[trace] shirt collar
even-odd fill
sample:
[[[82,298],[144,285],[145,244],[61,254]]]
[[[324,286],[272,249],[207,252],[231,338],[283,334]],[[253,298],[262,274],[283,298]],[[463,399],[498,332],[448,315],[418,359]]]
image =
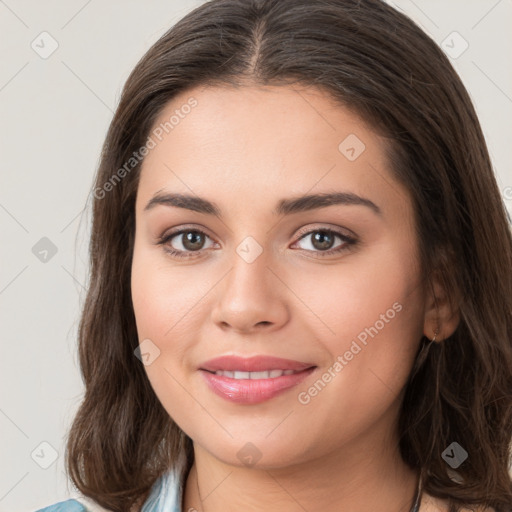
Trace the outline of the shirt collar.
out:
[[[160,477],[153,486],[149,496],[142,507],[141,512],[182,512],[182,504],[184,481],[185,473],[184,475],[185,464],[183,460],[175,463],[174,467]]]

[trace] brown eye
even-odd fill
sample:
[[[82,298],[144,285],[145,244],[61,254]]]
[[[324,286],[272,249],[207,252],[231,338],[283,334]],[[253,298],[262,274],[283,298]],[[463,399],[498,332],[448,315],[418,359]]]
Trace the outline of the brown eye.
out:
[[[316,249],[321,250],[327,250],[332,247],[334,243],[335,237],[332,233],[325,231],[318,231],[313,234],[312,239],[312,244]]]
[[[306,233],[295,243],[298,244],[303,241],[307,241],[310,243],[305,243],[301,248],[309,252],[316,253],[319,257],[327,256],[348,250],[350,247],[356,245],[357,241],[356,239],[330,229],[316,229]],[[336,245],[336,239],[341,241]]]
[[[205,241],[205,236],[203,233],[196,231],[187,231],[182,233],[181,232],[182,240],[182,245],[186,250],[195,251],[202,249]]]
[[[202,250],[206,249],[205,244],[210,237],[205,233],[197,229],[182,229],[182,230],[163,236],[159,239],[159,244],[164,246],[164,250],[173,256],[180,258],[195,256],[194,252],[199,254]]]

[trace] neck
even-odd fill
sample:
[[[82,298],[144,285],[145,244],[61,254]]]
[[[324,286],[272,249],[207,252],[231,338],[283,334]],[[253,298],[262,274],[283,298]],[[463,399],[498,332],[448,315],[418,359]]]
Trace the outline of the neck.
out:
[[[195,510],[199,512],[227,512],[243,510],[248,512],[264,510],[270,512],[286,510],[299,512],[308,511],[337,512],[341,511],[364,512],[377,509],[381,512],[409,512],[413,504],[418,484],[418,473],[408,467],[399,456],[397,443],[368,443],[368,439],[361,439],[360,443],[355,441],[322,457],[305,461],[292,467],[276,467],[265,469],[254,467],[241,467],[223,463],[206,451],[194,444],[195,460],[187,477],[184,495],[184,510]]]

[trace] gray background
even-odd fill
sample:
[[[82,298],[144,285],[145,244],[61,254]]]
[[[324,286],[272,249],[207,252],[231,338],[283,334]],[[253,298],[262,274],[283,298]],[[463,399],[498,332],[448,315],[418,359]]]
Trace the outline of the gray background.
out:
[[[87,252],[90,213],[86,206],[102,143],[125,81],[136,62],[167,29],[201,1],[81,0],[68,1],[0,0],[1,67],[0,74],[1,163],[0,220],[2,237],[0,287],[0,305],[2,341],[0,408],[0,512],[28,511],[73,495],[73,489],[66,479],[63,462],[65,434],[83,392],[77,361],[75,343],[80,309],[85,296]],[[454,55],[463,48],[464,41],[451,34],[456,30],[469,45],[466,51],[452,60],[477,108],[507,208],[512,212],[511,129],[512,119],[511,0],[397,0],[392,3],[416,21],[441,46]],[[51,49],[51,38],[39,35],[46,30],[59,45],[55,52],[45,59],[40,54]]]

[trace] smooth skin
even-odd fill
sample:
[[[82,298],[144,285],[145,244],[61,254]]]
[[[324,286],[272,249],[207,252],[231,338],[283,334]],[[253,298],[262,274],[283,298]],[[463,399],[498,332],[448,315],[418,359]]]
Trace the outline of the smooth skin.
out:
[[[136,203],[136,231],[132,271],[132,297],[140,341],[150,339],[161,352],[146,369],[151,384],[167,412],[194,442],[195,461],[186,481],[183,508],[209,512],[250,511],[409,512],[416,489],[418,474],[406,466],[398,452],[397,419],[405,385],[422,335],[444,340],[458,327],[458,313],[451,310],[444,290],[435,281],[433,288],[422,288],[411,195],[392,175],[385,156],[386,141],[350,110],[339,105],[319,89],[294,86],[263,87],[250,84],[240,87],[198,87],[175,96],[154,124],[163,123],[192,96],[198,104],[151,150],[143,162]],[[226,353],[247,357],[263,354],[312,363],[318,368],[303,383],[261,404],[234,404],[211,392],[198,369],[203,362]],[[373,326],[396,302],[403,308],[305,405],[297,397],[315,384],[366,328]],[[304,195],[347,192],[373,202],[380,212],[365,204],[337,204],[300,212],[275,214],[279,201]],[[221,214],[202,213],[167,204],[145,207],[156,194],[183,193],[213,202]],[[263,250],[250,264],[236,250],[248,236]],[[246,466],[236,454],[250,441],[262,455],[255,466]],[[354,160],[355,152],[339,150],[340,143],[353,133],[365,146]],[[321,238],[324,229],[333,229],[344,237]],[[166,249],[186,252],[188,258],[173,257]],[[183,227],[193,232],[167,237]],[[440,501],[437,506],[421,510],[445,510]],[[194,229],[205,232],[194,237]],[[348,244],[347,235],[357,242]]]

